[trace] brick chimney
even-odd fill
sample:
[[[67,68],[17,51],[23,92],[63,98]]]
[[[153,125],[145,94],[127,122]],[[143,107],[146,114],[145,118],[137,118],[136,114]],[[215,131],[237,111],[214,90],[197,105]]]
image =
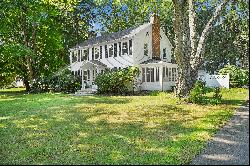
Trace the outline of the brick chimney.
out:
[[[158,16],[154,13],[153,13],[150,18],[150,23],[152,23],[152,59],[156,59],[158,60],[162,59],[160,57],[160,21]]]

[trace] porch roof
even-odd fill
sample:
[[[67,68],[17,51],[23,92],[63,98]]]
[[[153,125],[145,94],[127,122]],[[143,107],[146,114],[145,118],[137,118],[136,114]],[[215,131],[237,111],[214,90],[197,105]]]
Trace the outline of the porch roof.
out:
[[[92,67],[94,66],[98,67],[97,66],[101,68],[108,68],[106,67],[108,66],[103,63],[99,61],[95,60],[89,60],[91,61],[84,62],[81,66],[81,68],[83,68],[87,69]]]
[[[152,59],[148,59],[150,60],[145,61],[140,64],[140,66],[146,66],[157,65],[155,66],[162,65],[166,65],[170,66],[177,67],[177,64],[175,64],[167,62],[160,60]]]

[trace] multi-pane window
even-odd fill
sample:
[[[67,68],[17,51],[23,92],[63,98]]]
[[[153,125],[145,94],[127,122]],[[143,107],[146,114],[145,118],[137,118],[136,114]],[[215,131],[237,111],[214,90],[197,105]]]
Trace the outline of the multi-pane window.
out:
[[[152,82],[159,81],[159,68],[142,68],[142,82]],[[155,77],[155,73],[156,75],[156,80]]]
[[[132,55],[132,40],[129,40],[129,55]]]
[[[127,55],[128,53],[128,43],[127,42],[123,42],[122,45],[122,55]]]
[[[102,46],[100,46],[100,59],[102,59]]]
[[[117,43],[119,44],[119,50],[118,53],[119,51],[119,56],[121,56],[121,42]]]
[[[148,56],[148,44],[146,43],[144,43],[144,55],[147,56]]]
[[[92,49],[92,60],[94,60],[94,46]]]
[[[108,58],[108,49],[106,44],[105,47],[105,58]]]
[[[99,48],[97,47],[95,47],[94,51],[95,49],[95,59],[98,59],[99,57]]]
[[[114,43],[114,57],[117,57],[117,43]]]
[[[166,48],[164,48],[163,51],[163,59],[166,59],[167,57]]]
[[[114,44],[110,44],[109,47],[109,57],[112,57],[113,55],[113,50],[114,52],[113,45]]]

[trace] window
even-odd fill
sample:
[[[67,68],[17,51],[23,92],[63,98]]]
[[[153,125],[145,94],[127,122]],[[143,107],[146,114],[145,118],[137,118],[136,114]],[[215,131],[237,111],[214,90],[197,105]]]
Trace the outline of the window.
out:
[[[154,78],[155,74],[155,68],[146,68],[146,74],[144,74],[145,72],[144,67],[142,70],[142,82],[145,82],[145,75],[146,77],[146,82],[155,82],[155,76]],[[159,67],[158,69],[158,82],[159,80]],[[157,69],[156,72],[157,74]],[[157,81],[157,78],[156,79]]]
[[[81,58],[81,53],[80,55],[81,51],[79,49],[78,51],[78,62],[80,62]]]
[[[163,67],[162,75],[162,79],[163,77],[164,79],[166,74],[165,73],[165,67]]]
[[[95,47],[94,51],[95,49],[95,59],[98,59],[99,57],[99,48],[97,47]]]
[[[90,70],[87,70],[87,80],[90,80]]]
[[[128,53],[128,46],[127,42],[123,42],[122,45],[122,55],[127,55]]]
[[[87,80],[88,75],[87,77],[88,74],[86,70],[84,71],[83,72],[83,79],[86,80]]]
[[[117,57],[117,43],[114,43],[114,57]]]
[[[168,78],[169,74],[168,76],[168,68],[166,66],[165,76]]]
[[[142,68],[142,82],[145,82],[145,68]]]
[[[148,68],[146,68],[146,81],[149,82],[150,82],[150,69]]]
[[[169,68],[168,73],[168,78],[169,76],[168,80],[171,81],[171,77],[172,73],[171,70],[172,72],[171,68]]]
[[[80,76],[80,70],[77,71],[77,76]]]
[[[83,60],[87,60],[88,58],[88,50],[83,50],[82,58]]]
[[[108,52],[107,45],[105,45],[105,58],[108,58]]]
[[[154,68],[150,68],[150,70],[151,74],[150,72],[151,78],[151,82],[154,82]]]
[[[132,40],[129,40],[129,55],[132,55]]]
[[[112,44],[110,45],[109,46],[109,57],[112,57],[113,55],[113,50],[114,52],[113,48],[113,44]]]
[[[102,46],[100,46],[100,59],[102,59]]]
[[[72,53],[72,63],[76,62],[77,60],[77,56],[75,51],[73,52]]]
[[[74,75],[74,71],[71,71],[71,74]]]
[[[146,36],[149,36],[149,32],[146,32]]]
[[[144,55],[147,56],[148,56],[148,44],[146,42],[144,45]]]
[[[94,46],[92,49],[92,60],[94,60]]]
[[[81,50],[81,61],[84,61],[84,57],[83,50]]]
[[[156,82],[159,82],[159,67],[156,67]]]
[[[165,47],[163,50],[163,59],[166,59],[167,58],[166,49]]]
[[[121,42],[119,42],[119,56],[121,56]]]

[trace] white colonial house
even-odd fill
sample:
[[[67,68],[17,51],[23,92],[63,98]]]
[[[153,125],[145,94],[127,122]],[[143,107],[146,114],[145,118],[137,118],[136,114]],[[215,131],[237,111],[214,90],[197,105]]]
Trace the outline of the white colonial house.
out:
[[[125,68],[131,66],[139,67],[140,71],[140,75],[137,80],[138,89],[143,90],[169,90],[175,85],[177,70],[177,64],[171,63],[171,54],[172,46],[169,40],[161,28],[159,20],[156,14],[153,14],[150,18],[150,22],[145,24],[122,31],[105,35],[90,39],[70,49],[70,66],[71,70],[74,74],[82,77],[82,90],[89,88],[92,89],[97,89],[96,85],[94,85],[94,81],[97,74],[102,72],[107,68],[116,70],[117,69]]]

